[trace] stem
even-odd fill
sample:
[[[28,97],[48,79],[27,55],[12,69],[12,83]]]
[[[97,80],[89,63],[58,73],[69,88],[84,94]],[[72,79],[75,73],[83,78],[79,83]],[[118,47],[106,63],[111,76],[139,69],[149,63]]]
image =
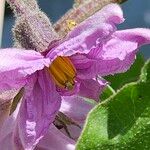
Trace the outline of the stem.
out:
[[[68,28],[66,24],[66,20],[72,20],[76,22],[78,24],[85,20],[85,19],[89,17],[106,5],[112,3],[116,2],[118,0],[76,0],[77,3],[74,4],[78,4],[76,5],[78,6],[74,5],[73,8],[68,11],[62,18],[57,21],[54,25],[55,30],[58,32],[61,37],[64,37],[68,32],[67,28]]]
[[[33,11],[38,9],[37,1],[35,0],[6,0],[14,12],[15,15],[18,16],[19,16],[29,11],[30,10],[32,10]]]
[[[107,85],[107,88],[114,94],[117,92],[109,85]]]
[[[3,27],[4,17],[4,12],[5,4],[5,0],[1,0],[0,5],[0,46],[1,48],[2,38]]]
[[[113,94],[117,93],[116,92],[108,83],[106,86],[112,93]],[[97,76],[98,79],[103,80],[104,80],[101,76]]]

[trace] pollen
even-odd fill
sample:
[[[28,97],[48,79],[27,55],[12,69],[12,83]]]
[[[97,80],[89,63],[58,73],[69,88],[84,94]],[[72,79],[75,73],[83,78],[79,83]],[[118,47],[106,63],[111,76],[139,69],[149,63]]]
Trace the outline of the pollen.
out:
[[[78,24],[73,20],[66,20],[67,26],[70,31],[74,29],[74,27]]]
[[[74,86],[75,82],[76,70],[74,66],[68,57],[62,57],[60,56],[56,58],[50,66],[49,69],[49,71],[54,81],[58,87],[63,88],[70,90],[72,90]]]

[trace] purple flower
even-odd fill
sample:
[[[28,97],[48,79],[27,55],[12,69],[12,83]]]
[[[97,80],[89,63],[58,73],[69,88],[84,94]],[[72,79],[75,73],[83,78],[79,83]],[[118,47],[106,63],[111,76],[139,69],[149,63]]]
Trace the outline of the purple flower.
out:
[[[103,8],[103,9],[87,19],[77,26],[63,39],[53,45],[50,45],[46,53],[41,53],[30,50],[23,50],[11,48],[12,49],[4,49],[0,51],[0,92],[12,89],[19,89],[24,87],[25,91],[17,117],[13,127],[12,140],[12,145],[17,149],[24,149],[29,150],[34,149],[37,144],[48,131],[49,130],[49,126],[54,120],[55,116],[59,109],[62,99],[71,99],[72,95],[78,95],[97,100],[99,99],[99,95],[106,83],[104,80],[100,81],[96,79],[97,75],[103,76],[111,74],[123,72],[130,68],[131,65],[134,61],[137,50],[141,45],[150,43],[150,30],[140,28],[117,31],[115,25],[123,22],[124,20],[121,8],[116,4],[110,4]],[[72,118],[74,113],[79,120],[78,115],[74,112],[71,116]],[[73,112],[71,108],[68,115]]]
[[[68,130],[70,133],[73,139],[69,138],[67,134],[66,136],[63,132],[64,131],[60,131],[53,125],[51,125],[43,138],[38,144],[35,148],[35,150],[74,150],[75,148],[75,140],[72,140],[79,137],[81,130],[81,129],[77,127],[72,125],[69,126]],[[93,106],[94,105],[90,104],[83,99],[83,98],[76,96],[68,96],[62,98],[62,104],[60,110],[62,112],[67,115],[80,124],[82,127],[86,117],[86,116],[89,111]],[[8,118],[6,120],[2,128],[1,127],[0,138],[0,149],[8,150],[13,147],[12,136],[13,136],[13,132],[15,128],[15,125],[18,113],[20,106],[20,102],[13,114]],[[20,147],[15,148],[20,150]]]

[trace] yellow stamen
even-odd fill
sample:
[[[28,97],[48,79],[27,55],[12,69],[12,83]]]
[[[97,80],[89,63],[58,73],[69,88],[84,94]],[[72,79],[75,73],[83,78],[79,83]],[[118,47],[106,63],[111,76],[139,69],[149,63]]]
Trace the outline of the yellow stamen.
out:
[[[70,31],[73,30],[76,25],[77,25],[75,21],[73,20],[68,20],[66,21],[67,25],[67,26]]]
[[[53,62],[49,68],[49,71],[53,78],[56,84],[57,85],[62,88],[67,88],[69,90],[73,89],[74,85],[74,79],[76,75],[76,71],[72,63],[68,57],[62,57],[60,56],[56,58]]]

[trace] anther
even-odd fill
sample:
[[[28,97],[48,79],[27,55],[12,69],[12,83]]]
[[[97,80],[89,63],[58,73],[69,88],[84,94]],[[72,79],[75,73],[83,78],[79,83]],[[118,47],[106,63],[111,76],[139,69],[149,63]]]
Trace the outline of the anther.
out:
[[[69,90],[72,90],[74,86],[74,82],[76,74],[76,70],[74,66],[68,57],[62,57],[60,56],[56,58],[50,66],[49,69],[49,71],[53,79],[57,86],[62,87],[60,88],[65,88]]]

